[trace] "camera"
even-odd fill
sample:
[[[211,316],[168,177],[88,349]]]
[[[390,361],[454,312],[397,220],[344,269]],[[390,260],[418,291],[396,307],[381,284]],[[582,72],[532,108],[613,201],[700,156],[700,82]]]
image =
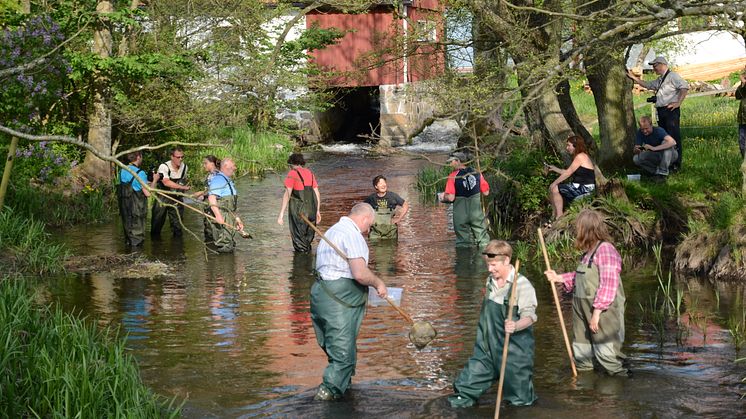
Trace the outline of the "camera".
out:
[[[651,103],[655,103],[656,101],[656,96],[654,96],[646,98],[646,102]]]
[[[147,172],[147,180],[150,182],[154,181],[153,180],[154,174],[156,173],[157,169],[157,167],[155,166],[150,166]]]

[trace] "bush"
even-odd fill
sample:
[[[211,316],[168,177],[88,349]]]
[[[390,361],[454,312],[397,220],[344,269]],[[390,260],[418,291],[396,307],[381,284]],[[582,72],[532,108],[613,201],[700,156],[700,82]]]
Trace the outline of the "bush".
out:
[[[6,278],[0,279],[0,341],[2,346],[0,364],[0,417],[14,417],[149,418],[179,415],[177,410],[168,411],[169,406],[142,383],[135,361],[126,351],[123,340],[108,330],[99,331],[93,323],[87,324],[73,316],[62,312],[60,308],[52,309],[36,307],[30,289],[25,280]]]

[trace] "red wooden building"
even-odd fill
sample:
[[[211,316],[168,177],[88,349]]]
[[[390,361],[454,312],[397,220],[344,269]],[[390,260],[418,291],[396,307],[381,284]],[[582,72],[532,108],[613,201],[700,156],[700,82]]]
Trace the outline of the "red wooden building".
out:
[[[311,53],[311,60],[327,71],[336,73],[328,85],[341,88],[339,98],[342,110],[329,110],[330,115],[320,115],[320,126],[335,125],[335,120],[348,127],[331,127],[332,136],[336,140],[351,140],[359,134],[371,134],[369,127],[380,126],[372,134],[380,135],[381,139],[395,144],[404,142],[416,128],[417,122],[430,116],[431,112],[421,112],[420,105],[414,113],[403,90],[404,85],[432,78],[443,73],[445,63],[443,50],[440,46],[444,33],[442,6],[435,0],[405,0],[399,5],[383,0],[366,13],[349,14],[333,10],[317,10],[306,15],[306,27],[334,28],[349,32],[336,44]]]

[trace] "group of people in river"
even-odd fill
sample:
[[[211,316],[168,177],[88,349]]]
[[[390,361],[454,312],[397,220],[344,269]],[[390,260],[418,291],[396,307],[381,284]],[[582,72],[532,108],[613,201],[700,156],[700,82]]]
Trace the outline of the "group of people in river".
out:
[[[453,202],[453,224],[456,235],[456,246],[480,249],[488,270],[485,295],[479,319],[473,353],[453,384],[454,394],[447,399],[453,407],[471,407],[499,378],[504,344],[509,335],[509,347],[504,380],[504,400],[514,405],[531,405],[537,398],[533,387],[534,351],[533,325],[537,321],[536,308],[538,304],[534,287],[528,279],[514,270],[512,245],[502,240],[490,240],[480,197],[489,195],[489,185],[480,172],[467,166],[468,155],[455,151],[446,161],[454,170],[449,174],[444,192],[438,194],[440,202]],[[371,240],[397,240],[398,226],[409,210],[408,202],[388,189],[386,177],[379,174],[372,181],[375,192],[352,207],[349,213],[327,230],[317,247],[315,269],[316,280],[311,288],[310,305],[312,323],[318,343],[327,356],[328,362],[314,400],[334,400],[343,397],[350,387],[357,363],[356,342],[365,311],[370,286],[384,299],[389,292],[383,280],[368,267],[369,249],[365,234]],[[624,338],[624,294],[620,276],[621,258],[611,242],[603,218],[597,211],[585,210],[576,219],[576,245],[584,254],[576,270],[562,275],[550,270],[544,272],[549,281],[563,286],[573,297],[573,351],[579,370],[600,368],[613,375],[627,374],[621,349]],[[158,194],[152,213],[151,234],[158,235],[169,216],[173,235],[180,237],[185,193],[191,189],[185,182],[187,169],[182,148],[171,149],[171,159],[160,166],[151,178],[141,169],[142,153],[134,152],[127,156],[129,168],[121,170],[118,194],[126,241],[131,246],[142,245],[149,192],[143,185],[169,193]],[[202,163],[206,174],[205,188],[188,196],[204,200],[205,240],[219,252],[233,251],[236,233],[244,229],[237,213],[237,193],[232,178],[236,168],[232,160],[206,156]],[[310,253],[316,225],[321,220],[320,195],[316,177],[307,167],[303,154],[295,153],[288,158],[290,169],[284,182],[284,191],[277,223],[283,225],[286,209],[294,251]],[[568,140],[568,151],[576,156],[584,151],[576,136]],[[513,287],[517,287],[515,308],[508,313],[509,299]],[[580,157],[575,169],[588,169]]]

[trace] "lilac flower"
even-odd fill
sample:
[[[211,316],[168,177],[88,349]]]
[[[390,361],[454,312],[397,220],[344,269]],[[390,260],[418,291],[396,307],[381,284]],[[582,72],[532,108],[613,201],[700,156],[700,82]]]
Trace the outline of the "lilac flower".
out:
[[[72,168],[77,166],[78,162],[77,160],[73,160],[70,164],[71,169]]]
[[[46,148],[47,144],[47,142],[45,141],[43,141],[39,143],[39,148],[42,149]]]
[[[58,166],[62,164],[63,164],[64,160],[62,157],[57,157],[56,159],[55,157],[54,163]]]
[[[24,157],[31,157],[33,153],[32,152],[31,150],[26,150],[24,153]]]

